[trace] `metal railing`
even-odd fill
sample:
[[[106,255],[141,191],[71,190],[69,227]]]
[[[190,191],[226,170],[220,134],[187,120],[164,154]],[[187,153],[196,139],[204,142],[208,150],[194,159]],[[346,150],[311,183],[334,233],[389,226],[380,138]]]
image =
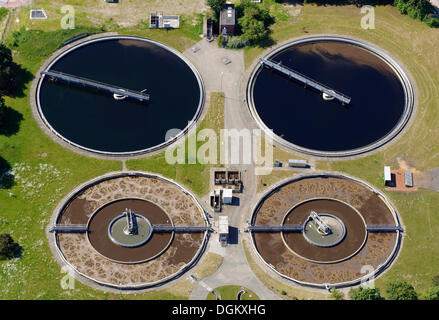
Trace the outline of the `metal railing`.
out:
[[[161,233],[168,233],[172,232],[179,233],[200,233],[208,231],[214,231],[208,226],[182,226],[162,225],[153,225],[152,230],[153,228],[152,232]]]
[[[339,101],[344,104],[350,104],[351,98],[326,86],[290,68],[274,62],[264,58],[260,58],[260,62],[262,66],[266,66],[281,73],[286,75],[290,78],[294,78],[296,80],[321,92],[333,97]]]
[[[370,225],[372,226],[367,226],[367,231],[370,232],[392,232],[403,231],[403,229],[399,226],[380,225]]]
[[[120,87],[89,79],[57,71],[43,71],[41,75],[46,76],[50,79],[57,81],[57,80],[65,82],[69,84],[84,88],[90,88],[99,91],[109,92],[109,93],[127,97],[143,102],[144,101],[149,101],[150,97],[149,94]]]
[[[49,231],[53,233],[53,232],[64,233],[84,233],[88,231],[88,229],[87,225],[54,225]]]
[[[301,225],[286,225],[272,226],[266,225],[268,226],[259,225],[261,226],[250,225],[244,230],[247,232],[262,233],[266,233],[287,232],[302,232],[303,228]]]

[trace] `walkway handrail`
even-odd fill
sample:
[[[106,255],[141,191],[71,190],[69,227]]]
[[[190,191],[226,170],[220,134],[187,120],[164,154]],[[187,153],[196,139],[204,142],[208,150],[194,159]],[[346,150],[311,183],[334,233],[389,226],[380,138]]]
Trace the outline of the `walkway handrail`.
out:
[[[211,232],[215,231],[209,226],[183,226],[161,225],[152,225],[152,232],[161,233],[168,233],[172,232],[179,233],[194,233]],[[84,233],[88,231],[87,225],[55,225],[48,231],[52,232],[65,233]]]
[[[281,225],[277,226],[269,225],[262,225],[258,226],[254,225],[249,225],[245,230],[245,232],[255,232],[268,233],[273,232],[271,233],[280,232],[302,232],[303,230],[303,226],[299,225]]]
[[[55,225],[49,230],[52,234],[54,232],[61,233],[84,233],[88,231],[88,229],[87,225]]]
[[[176,233],[196,233],[209,231],[212,232],[213,230],[209,227],[211,226],[182,226],[162,225],[153,225],[152,228],[152,232],[161,233],[175,232]]]
[[[98,90],[106,91],[110,93],[129,97],[141,101],[149,101],[150,97],[149,95],[141,91],[136,91],[116,86],[74,75],[64,73],[59,71],[52,70],[50,71],[42,71],[43,78],[45,75],[50,79],[64,81],[64,82],[82,87],[87,87],[92,88]]]
[[[370,232],[395,232],[399,231],[402,232],[403,230],[401,227],[401,226],[380,225],[370,225],[372,226],[367,226],[367,231]]]
[[[351,98],[327,86],[322,84],[317,81],[310,78],[288,67],[274,62],[264,58],[260,58],[260,62],[262,66],[268,66],[268,67],[286,75],[291,78],[293,78],[298,81],[319,91],[333,97],[339,101],[344,104],[350,104]]]

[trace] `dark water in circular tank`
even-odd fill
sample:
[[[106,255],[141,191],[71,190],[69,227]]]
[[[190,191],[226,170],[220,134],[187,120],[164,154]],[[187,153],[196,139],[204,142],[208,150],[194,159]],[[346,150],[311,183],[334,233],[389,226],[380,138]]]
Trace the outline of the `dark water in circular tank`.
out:
[[[315,150],[332,152],[356,149],[370,144],[382,138],[395,127],[404,112],[405,104],[404,90],[400,80],[393,68],[372,52],[354,45],[333,41],[316,41],[287,48],[270,58],[352,98],[350,104],[344,106],[334,101],[324,101],[321,94],[266,68],[260,70],[254,81],[253,94],[255,109],[266,126],[287,141],[304,148]]]
[[[150,102],[139,102],[131,99],[115,100],[113,95],[44,80],[41,87],[40,99],[42,112],[49,123],[57,132],[67,139],[86,148],[108,152],[130,152],[150,148],[164,142],[166,132],[173,128],[184,129],[196,114],[202,94],[195,74],[183,60],[171,52],[152,43],[131,39],[108,39],[80,47],[72,51],[55,63],[50,69],[137,91],[147,89],[146,93],[150,94]]]

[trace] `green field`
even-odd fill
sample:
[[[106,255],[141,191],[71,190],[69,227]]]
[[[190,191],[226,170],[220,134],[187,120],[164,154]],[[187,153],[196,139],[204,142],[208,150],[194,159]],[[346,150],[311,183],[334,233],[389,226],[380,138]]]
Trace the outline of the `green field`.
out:
[[[147,37],[163,42],[181,51],[189,47],[199,39],[199,15],[184,16],[182,29],[170,31],[147,29],[144,23],[135,26],[123,27],[111,20],[99,20],[96,13],[77,12],[76,30],[59,30],[59,7],[48,11],[51,17],[47,22],[37,21],[27,24],[28,8],[13,13],[6,31],[5,42],[12,40],[12,33],[24,26],[28,28],[18,38],[18,46],[14,48],[14,59],[23,68],[20,74],[21,92],[13,97],[6,97],[10,125],[0,135],[0,233],[10,233],[22,248],[22,257],[0,262],[0,298],[8,299],[186,299],[190,288],[187,284],[135,295],[122,295],[102,292],[76,282],[76,289],[69,291],[61,290],[60,281],[64,275],[54,259],[47,242],[45,229],[56,204],[75,186],[104,173],[123,169],[120,161],[101,160],[79,155],[58,145],[39,128],[29,106],[29,91],[32,79],[41,64],[65,41],[81,33],[97,33],[103,30]],[[412,125],[395,141],[384,150],[360,159],[343,161],[322,161],[317,164],[318,169],[340,171],[364,179],[381,190],[383,165],[397,166],[397,157],[419,170],[426,170],[439,166],[439,125],[439,58],[438,53],[439,29],[431,29],[423,23],[402,15],[392,6],[376,7],[376,30],[363,30],[360,26],[360,9],[353,6],[320,6],[306,5],[297,20],[289,19],[281,7],[273,7],[279,17],[272,27],[271,37],[277,44],[298,36],[326,33],[354,36],[376,44],[389,52],[407,68],[416,83],[418,104]],[[429,288],[433,276],[438,275],[439,255],[439,194],[425,189],[413,193],[385,192],[399,211],[406,231],[400,255],[392,267],[376,281],[383,294],[387,282],[403,279],[411,282],[418,292],[424,292]],[[163,152],[149,157],[128,161],[128,169],[151,171],[164,175],[182,183],[199,195],[205,195],[209,186],[209,165],[166,165]],[[198,129],[209,128],[219,129],[224,127],[224,97],[220,92],[209,95],[208,113]],[[326,296],[287,287],[265,276],[266,285],[276,292],[286,291],[287,297],[326,298]],[[276,170],[271,176],[264,177],[258,188],[259,192],[288,175]],[[245,48],[245,63],[248,68],[266,48]],[[13,181],[8,181],[5,172],[11,168],[14,175]],[[264,278],[262,272],[255,263],[251,265],[259,277]],[[287,159],[290,154],[276,150],[278,156]],[[43,0],[39,4],[47,4],[49,0]],[[79,0],[68,3],[85,3]],[[301,31],[304,25],[308,33]]]
[[[139,170],[156,172],[175,180],[185,185],[194,191],[197,195],[201,196],[205,194],[209,191],[209,184],[210,168],[213,164],[202,165],[198,162],[195,164],[168,164],[165,158],[165,151],[161,153],[145,158],[131,160],[127,161],[127,167],[132,170]],[[224,128],[224,93],[212,92],[209,99],[208,108],[206,115],[194,134],[196,135],[201,130],[207,128],[213,129],[219,137],[220,129]],[[188,144],[187,139],[184,146],[186,155],[185,154],[186,163],[189,163],[188,154]],[[197,150],[205,142],[197,141]]]

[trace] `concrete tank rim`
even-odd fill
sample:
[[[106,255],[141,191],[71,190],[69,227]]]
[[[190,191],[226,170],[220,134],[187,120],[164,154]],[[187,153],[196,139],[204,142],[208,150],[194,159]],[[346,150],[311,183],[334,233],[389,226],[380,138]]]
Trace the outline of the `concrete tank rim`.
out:
[[[206,231],[199,249],[195,254],[192,260],[174,273],[164,278],[154,282],[121,286],[96,280],[83,273],[67,260],[59,246],[56,233],[50,233],[51,226],[55,225],[58,221],[60,214],[70,202],[69,200],[78,195],[85,189],[99,183],[104,181],[121,177],[132,177],[140,176],[163,180],[175,185],[183,192],[191,197],[203,215],[206,227],[210,225],[208,213],[201,204],[201,201],[189,190],[176,181],[155,173],[137,170],[138,171],[115,171],[106,173],[82,183],[69,192],[57,205],[53,211],[46,228],[46,234],[52,254],[56,261],[62,268],[63,272],[68,272],[72,271],[74,278],[86,285],[99,290],[110,291],[118,293],[122,290],[127,293],[135,293],[156,287],[164,285],[172,281],[176,281],[190,269],[194,267],[201,258],[206,249],[210,236],[210,232]]]
[[[33,110],[33,114],[43,131],[56,142],[69,149],[77,153],[83,154],[94,157],[101,157],[107,159],[129,159],[162,151],[167,147],[175,144],[185,139],[189,131],[198,125],[205,108],[205,94],[206,94],[204,82],[200,73],[193,63],[182,53],[175,49],[161,42],[145,37],[103,33],[92,35],[79,40],[60,48],[53,53],[52,56],[45,60],[36,74],[31,87],[31,107]],[[116,39],[137,40],[147,42],[158,46],[174,54],[190,68],[196,78],[199,88],[200,97],[196,111],[193,117],[185,128],[178,134],[174,137],[157,145],[139,150],[124,152],[110,152],[88,148],[69,140],[53,128],[45,117],[41,108],[40,97],[40,91],[42,83],[44,79],[42,72],[48,70],[58,61],[66,55],[71,52],[86,45],[92,44],[97,42]]]
[[[283,219],[282,224],[284,224],[286,219],[292,210],[303,204],[311,201],[320,200],[326,200],[335,201],[347,206],[352,210],[360,217],[365,229],[365,235],[361,244],[354,252],[347,256],[337,260],[327,261],[323,261],[313,260],[305,257],[297,253],[287,244],[283,233],[281,233],[281,237],[284,244],[290,251],[299,257],[310,262],[322,264],[329,264],[341,262],[347,260],[352,257],[356,255],[363,248],[367,241],[368,236],[367,225],[365,220],[361,213],[355,208],[350,204],[344,201],[338,199],[325,197],[313,197],[315,198],[306,199],[296,204],[289,209],[285,215]],[[340,218],[336,217],[337,219],[342,221],[344,230],[343,238],[345,237],[346,233],[346,228],[343,221]],[[326,213],[322,213],[325,215],[334,216],[334,215]],[[304,229],[306,222],[304,222],[302,229]],[[343,239],[340,239],[336,244],[340,243]],[[303,236],[308,240],[304,233]]]
[[[122,261],[109,258],[102,254],[96,249],[95,249],[90,240],[89,235],[89,226],[94,216],[102,209],[106,206],[122,200],[140,200],[144,201],[149,202],[159,207],[166,215],[170,221],[172,226],[174,226],[174,222],[166,210],[160,205],[149,200],[136,197],[124,197],[126,198],[121,198],[113,200],[102,205],[95,210],[91,215],[88,220],[87,225],[87,240],[90,246],[100,255],[104,258],[108,260],[113,262],[127,265],[132,264],[139,264],[150,261],[155,259],[165,252],[173,242],[175,233],[173,232],[168,242],[164,248],[159,252],[155,255],[146,259],[130,262]],[[64,210],[65,209],[61,209],[60,213]],[[75,197],[77,196],[74,196],[71,198]],[[152,236],[152,232],[150,236]]]
[[[274,55],[292,46],[300,44],[318,41],[328,41],[343,42],[358,46],[377,56],[390,66],[398,77],[400,81],[404,91],[405,102],[404,111],[395,127],[385,135],[374,142],[366,146],[349,150],[332,152],[310,149],[295,144],[280,137],[267,127],[258,114],[253,99],[253,86],[260,68],[259,62],[251,64],[247,86],[246,94],[247,106],[252,117],[260,128],[275,142],[288,150],[311,156],[318,158],[333,159],[351,158],[371,154],[383,148],[401,136],[410,123],[416,110],[417,100],[417,94],[416,85],[413,78],[406,67],[399,61],[392,57],[390,53],[374,44],[362,39],[347,35],[331,34],[319,34],[315,35],[298,37],[287,40],[281,44],[265,51],[259,56],[268,59]]]
[[[393,248],[385,262],[381,264],[374,270],[370,273],[351,281],[342,282],[329,284],[327,283],[320,284],[298,280],[287,276],[278,271],[270,264],[266,262],[257,249],[254,237],[250,232],[249,236],[253,251],[258,257],[264,266],[282,278],[286,279],[304,287],[324,289],[327,289],[326,284],[336,288],[353,287],[378,277],[388,270],[398,258],[402,248],[403,238],[402,231],[398,230],[396,233],[397,237]],[[254,224],[256,214],[264,200],[274,193],[281,187],[293,182],[309,178],[325,178],[329,177],[347,179],[361,184],[366,187],[379,196],[386,205],[393,216],[396,226],[403,228],[399,215],[395,207],[387,197],[379,190],[363,180],[344,173],[333,171],[315,171],[317,172],[298,174],[285,178],[259,193],[260,198],[253,207],[251,214],[250,223]]]

